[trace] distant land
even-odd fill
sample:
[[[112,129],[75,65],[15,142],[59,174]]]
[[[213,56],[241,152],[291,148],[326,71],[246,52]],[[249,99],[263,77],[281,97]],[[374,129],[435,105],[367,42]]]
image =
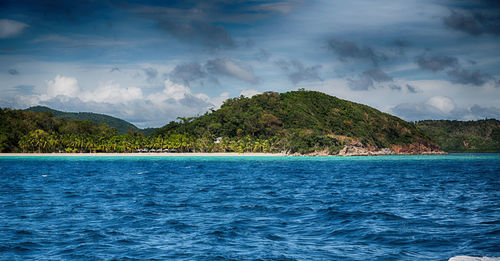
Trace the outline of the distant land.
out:
[[[103,114],[99,114],[90,112],[65,112],[56,110],[43,106],[34,106],[27,109],[27,111],[40,112],[48,112],[53,114],[56,119],[77,120],[84,121],[90,121],[96,123],[105,123],[111,127],[116,128],[119,133],[123,134],[127,133],[130,129],[135,130],[139,130],[136,126],[124,120],[114,117]]]
[[[210,111],[198,117],[179,118],[160,128],[139,129],[132,124],[120,119],[106,115],[93,113],[68,113],[40,106],[22,110],[0,109],[0,152],[64,152],[68,153],[91,152],[209,152],[226,152],[283,153],[289,155],[375,155],[398,154],[439,154],[444,152],[500,152],[500,122],[493,119],[469,122],[436,120],[411,123],[368,106],[344,100],[318,92],[301,90],[284,93],[268,92],[248,98],[243,96],[226,100],[220,109]]]
[[[442,150],[449,152],[468,152],[472,153],[477,152],[500,152],[500,121],[493,119],[487,119],[485,120],[472,121],[440,120],[430,120],[415,122],[416,126],[438,143]]]

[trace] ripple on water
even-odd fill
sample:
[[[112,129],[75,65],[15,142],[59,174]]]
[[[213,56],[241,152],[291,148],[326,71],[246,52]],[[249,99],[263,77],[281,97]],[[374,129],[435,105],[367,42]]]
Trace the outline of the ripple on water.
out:
[[[327,158],[199,159],[70,159],[0,159],[0,260],[45,259],[161,260],[170,259],[199,260],[403,260],[444,260],[462,255],[488,257],[500,256],[500,190],[499,175],[500,157],[497,153],[489,155]]]

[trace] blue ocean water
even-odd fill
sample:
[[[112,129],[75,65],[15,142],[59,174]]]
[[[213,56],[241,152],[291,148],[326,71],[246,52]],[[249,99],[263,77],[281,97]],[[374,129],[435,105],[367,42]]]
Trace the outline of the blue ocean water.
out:
[[[33,158],[0,158],[0,260],[60,260],[165,260],[170,259],[193,260],[445,260],[456,255],[500,256],[500,154],[464,154],[460,155],[428,156],[336,157],[230,158],[121,158],[92,157],[62,158],[37,157]]]

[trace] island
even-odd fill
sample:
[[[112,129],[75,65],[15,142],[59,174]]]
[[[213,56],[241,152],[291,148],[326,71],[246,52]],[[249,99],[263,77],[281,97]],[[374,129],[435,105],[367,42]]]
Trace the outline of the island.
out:
[[[459,142],[474,152],[481,152],[481,146],[487,146],[487,152],[500,151],[500,125],[498,120],[488,120],[481,124],[482,132],[472,131],[477,124],[473,123],[466,124],[469,129],[460,133],[468,136],[475,135],[469,146],[454,134],[448,131],[450,124],[460,124],[456,122],[440,121],[425,121],[412,123],[365,105],[345,100],[319,92],[300,90],[283,93],[267,92],[249,98],[242,96],[226,100],[219,109],[209,111],[197,117],[181,117],[159,128],[140,129],[125,121],[105,115],[88,113],[66,113],[43,107],[35,107],[24,110],[16,110],[5,108],[0,110],[0,152],[5,153],[166,153],[170,155],[182,153],[234,153],[267,153],[271,155],[308,155],[312,156],[333,155],[343,156],[366,155],[437,154],[447,153],[442,148],[455,148],[452,152],[460,151],[461,146],[449,145]]]

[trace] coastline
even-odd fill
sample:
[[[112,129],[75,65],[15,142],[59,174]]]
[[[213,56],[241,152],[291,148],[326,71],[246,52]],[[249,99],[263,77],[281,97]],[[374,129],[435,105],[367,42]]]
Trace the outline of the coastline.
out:
[[[0,157],[275,157],[294,156],[289,154],[277,153],[239,153],[230,152],[226,153],[0,153]]]
[[[403,155],[445,155],[449,153],[441,152],[405,153],[352,153],[331,155],[320,153],[300,154],[296,153],[292,154],[280,153],[257,153],[247,152],[243,153],[231,152],[214,152],[210,153],[190,152],[184,153],[0,153],[0,158],[19,157],[160,157],[206,157],[347,157],[358,156],[369,157]]]

